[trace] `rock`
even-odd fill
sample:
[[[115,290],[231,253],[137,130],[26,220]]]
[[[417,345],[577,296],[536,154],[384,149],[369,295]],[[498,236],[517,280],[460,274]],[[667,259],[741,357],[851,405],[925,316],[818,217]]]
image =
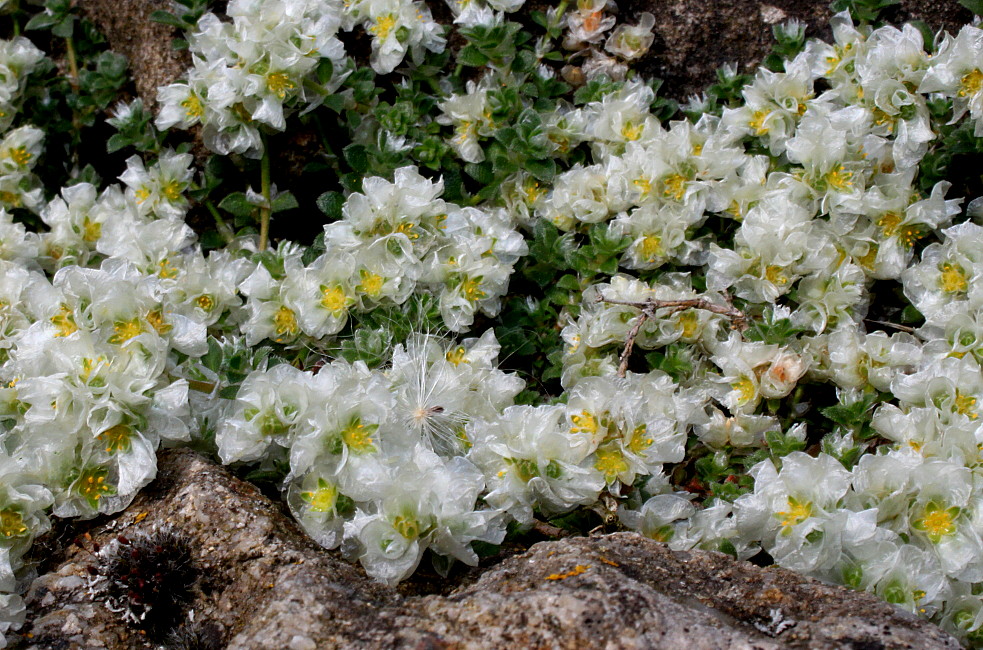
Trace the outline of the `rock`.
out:
[[[158,478],[123,512],[111,519],[70,524],[38,545],[36,555],[46,558],[27,596],[28,619],[23,640],[28,648],[77,647],[152,648],[164,641],[167,631],[132,622],[107,608],[104,574],[109,548],[130,558],[154,530],[161,539],[183,539],[195,577],[187,599],[153,604],[176,609],[173,625],[185,620],[181,632],[199,639],[200,647],[244,649],[384,648],[682,648],[959,648],[957,642],[941,630],[867,594],[827,585],[778,568],[763,569],[712,551],[672,552],[665,546],[632,533],[545,542],[489,567],[457,573],[456,583],[432,582],[411,593],[372,582],[360,568],[313,544],[275,502],[192,451],[161,451]],[[180,592],[182,585],[164,586],[163,593]],[[79,533],[79,543],[65,543]]]
[[[655,16],[656,40],[650,52],[636,67],[643,74],[660,78],[665,82],[663,95],[681,101],[716,82],[716,70],[724,64],[735,63],[743,72],[753,72],[773,46],[772,26],[795,18],[807,24],[807,36],[831,39],[828,19],[832,14],[827,0],[620,0],[621,20],[635,22],[640,13],[648,11]],[[173,82],[191,62],[186,53],[178,53],[171,48],[172,28],[152,22],[148,18],[153,11],[170,7],[166,0],[87,0],[79,4],[83,12],[107,37],[113,49],[129,58],[139,94],[149,107],[156,106],[156,87]],[[900,0],[899,4],[884,10],[883,14],[892,25],[917,20],[924,21],[933,32],[944,29],[954,33],[963,25],[971,22],[973,14],[954,0]],[[449,18],[443,0],[429,0],[435,17]]]
[[[707,86],[716,82],[716,70],[726,63],[736,64],[740,72],[753,72],[774,45],[772,26],[790,19],[802,21],[807,27],[806,36],[829,40],[833,37],[828,24],[831,15],[830,0],[693,0],[622,0],[618,2],[623,11],[622,21],[635,22],[639,13],[647,11],[654,14],[656,39],[650,51],[636,67],[644,75],[657,77],[665,81],[661,95],[682,101],[705,90]],[[957,0],[900,0],[899,4],[882,12],[889,22],[896,25],[915,20],[923,20],[933,32],[944,29],[955,34],[961,26],[972,22],[972,13],[958,4]]]
[[[81,13],[95,24],[107,39],[112,50],[127,57],[137,93],[149,110],[156,107],[157,87],[172,83],[184,73],[191,63],[190,57],[186,51],[178,52],[171,47],[172,38],[179,36],[172,27],[151,21],[150,17],[153,12],[159,10],[172,11],[175,5],[167,0],[86,0],[78,3]]]

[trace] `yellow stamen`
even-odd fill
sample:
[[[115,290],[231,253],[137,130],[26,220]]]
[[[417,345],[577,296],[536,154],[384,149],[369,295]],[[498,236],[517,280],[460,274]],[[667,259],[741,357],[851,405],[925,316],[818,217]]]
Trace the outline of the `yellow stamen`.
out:
[[[275,328],[275,333],[278,341],[294,336],[299,332],[299,328],[294,311],[285,306],[280,306],[274,316],[273,320]]]
[[[450,350],[446,353],[445,358],[448,362],[456,366],[463,362],[466,362],[466,351],[464,346],[459,346]]]
[[[349,298],[342,287],[338,285],[330,286],[322,286],[320,287],[322,295],[320,303],[323,308],[337,316],[346,311],[350,303]]]
[[[143,333],[143,326],[138,317],[127,321],[118,321],[114,323],[114,335],[109,338],[108,342],[112,344],[121,344]]]
[[[960,97],[975,96],[983,89],[983,72],[977,68],[962,76],[960,83],[960,89],[958,94]]]
[[[386,39],[395,27],[397,23],[395,16],[392,14],[387,14],[376,18],[374,25],[368,29],[380,39]]]
[[[598,432],[598,423],[596,419],[590,412],[584,410],[578,415],[571,415],[571,421],[574,426],[570,428],[570,433],[586,433],[593,436]]]
[[[941,273],[939,280],[940,288],[947,293],[961,293],[966,291],[968,287],[968,279],[966,273],[959,264],[945,263],[940,267]]]
[[[812,504],[806,501],[801,502],[794,497],[788,496],[788,510],[775,513],[781,521],[782,530],[782,534],[791,534],[791,528],[807,520],[812,515]]]
[[[50,321],[57,329],[56,337],[66,337],[78,331],[78,327],[74,320],[74,312],[66,305],[62,305],[59,312],[50,318]]]
[[[286,74],[280,73],[275,73],[267,75],[266,82],[268,90],[280,99],[285,99],[287,92],[295,88],[295,84]]]

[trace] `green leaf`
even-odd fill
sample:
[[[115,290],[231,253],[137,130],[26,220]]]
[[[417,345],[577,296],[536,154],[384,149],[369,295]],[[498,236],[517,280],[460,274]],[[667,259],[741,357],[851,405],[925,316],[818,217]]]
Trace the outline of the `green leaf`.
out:
[[[343,149],[343,154],[346,161],[353,171],[358,174],[365,174],[369,169],[370,165],[367,148],[363,145],[354,143],[347,146]]]
[[[234,385],[221,388],[218,393],[219,397],[226,399],[235,399],[237,395],[240,385]]]
[[[332,60],[326,57],[320,60],[317,67],[316,72],[319,83],[324,84],[328,83],[331,79],[334,73]]]
[[[525,169],[538,180],[544,182],[551,183],[556,174],[557,170],[555,161],[552,158],[543,160],[529,159],[525,161]]]
[[[580,282],[576,275],[572,274],[565,274],[556,282],[556,286],[561,289],[572,291],[579,291],[581,287]]]
[[[113,153],[131,144],[131,141],[122,134],[118,133],[111,136],[107,141],[107,153]]]
[[[257,206],[249,202],[246,197],[245,193],[239,192],[233,192],[225,197],[220,203],[218,207],[237,217],[251,217],[256,209],[257,211]]]
[[[73,36],[74,30],[75,16],[67,16],[52,28],[52,34],[61,38],[69,39]]]
[[[218,373],[221,367],[223,356],[221,345],[214,337],[209,337],[207,344],[208,346],[208,351],[201,359],[202,364],[211,371]]]
[[[489,58],[478,50],[474,45],[466,45],[458,54],[458,62],[463,65],[473,67],[480,67],[484,66],[489,62]]]
[[[339,115],[344,110],[347,101],[344,95],[336,94],[331,94],[326,97],[322,104]]]
[[[972,12],[977,15],[983,16],[983,0],[958,0],[960,5],[961,5]]]
[[[184,21],[173,14],[160,10],[156,10],[150,16],[150,20],[159,23],[172,26],[181,29],[186,29],[187,26]]]
[[[298,208],[299,204],[297,200],[291,192],[287,191],[280,194],[271,201],[271,212],[276,213]]]
[[[25,31],[30,30],[42,30],[49,29],[59,22],[59,18],[51,14],[45,13],[39,13],[31,18],[25,26]]]
[[[342,193],[334,191],[330,191],[322,194],[316,199],[316,205],[325,215],[333,220],[338,220],[342,218],[342,209],[345,203],[345,199]]]

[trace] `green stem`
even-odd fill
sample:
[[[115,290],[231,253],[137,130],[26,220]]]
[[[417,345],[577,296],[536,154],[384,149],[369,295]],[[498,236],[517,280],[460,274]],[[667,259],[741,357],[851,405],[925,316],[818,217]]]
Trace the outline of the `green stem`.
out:
[[[232,244],[234,240],[233,233],[225,221],[212,201],[206,199],[205,205],[214,218],[219,233],[227,244]]]
[[[271,216],[271,194],[270,171],[270,156],[268,140],[264,134],[262,138],[264,148],[261,163],[261,190],[264,202],[260,210],[260,233],[259,250],[263,251],[267,248],[269,236],[269,224]]]
[[[189,389],[208,394],[211,394],[214,390],[216,385],[208,382],[197,380],[192,380],[187,380]]]
[[[65,38],[67,61],[69,68],[69,80],[73,90],[77,93],[79,89],[79,73],[76,54],[72,38]]]

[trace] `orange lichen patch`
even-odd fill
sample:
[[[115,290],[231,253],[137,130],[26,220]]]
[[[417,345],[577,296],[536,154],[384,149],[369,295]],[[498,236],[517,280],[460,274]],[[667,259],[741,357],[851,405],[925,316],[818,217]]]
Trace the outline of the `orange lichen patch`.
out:
[[[616,562],[609,559],[603,556],[601,556],[597,558],[601,562],[610,566],[616,567],[620,567],[620,565]]]
[[[147,517],[149,513],[145,511],[138,513],[135,517],[133,522],[138,523],[142,521]]]
[[[564,573],[555,573],[546,577],[547,580],[562,580],[585,573],[590,567],[590,565],[578,565],[573,569]]]

